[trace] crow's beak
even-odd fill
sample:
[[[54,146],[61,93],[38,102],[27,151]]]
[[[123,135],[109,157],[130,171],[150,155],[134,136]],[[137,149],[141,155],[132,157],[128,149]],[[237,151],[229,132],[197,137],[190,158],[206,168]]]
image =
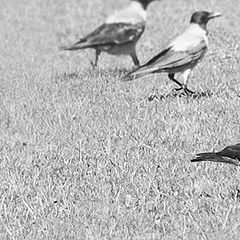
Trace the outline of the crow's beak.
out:
[[[208,19],[211,19],[222,16],[222,14],[218,12],[216,13],[210,13],[208,17]]]

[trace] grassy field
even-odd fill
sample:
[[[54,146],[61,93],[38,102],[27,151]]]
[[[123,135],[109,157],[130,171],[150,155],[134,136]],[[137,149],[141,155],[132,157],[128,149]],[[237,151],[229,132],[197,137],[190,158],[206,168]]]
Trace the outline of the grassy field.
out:
[[[156,94],[166,95],[175,87],[163,73],[125,83],[120,81],[123,72],[132,68],[131,58],[101,55],[98,68],[92,69],[89,62],[95,56],[91,50],[68,53],[59,51],[58,47],[76,40],[98,26],[109,13],[126,5],[128,1],[100,0],[85,1],[81,0],[21,0],[1,0],[0,19],[0,239],[80,239],[103,239],[110,240],[125,239],[140,240],[177,239],[240,239],[240,170],[235,166],[213,163],[192,164],[190,160],[197,152],[219,150],[228,145],[240,142],[240,27],[240,0],[165,0],[154,3],[149,7],[148,24],[137,50],[142,64],[159,51],[188,25],[190,15],[196,10],[211,10],[223,12],[224,16],[210,22],[208,26],[210,46],[205,59],[195,69],[190,81],[189,88],[199,91],[211,91],[212,96],[196,99],[180,97],[149,101],[149,96]]]

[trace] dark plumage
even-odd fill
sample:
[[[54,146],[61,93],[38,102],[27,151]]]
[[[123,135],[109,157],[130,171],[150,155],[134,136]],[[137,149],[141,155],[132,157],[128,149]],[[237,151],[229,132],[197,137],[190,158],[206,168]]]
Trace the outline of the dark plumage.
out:
[[[149,4],[154,1],[156,0],[130,0],[133,1],[137,1],[141,3],[144,9],[146,9]]]
[[[221,151],[214,153],[215,152],[202,153],[198,153],[196,156],[196,158],[191,160],[191,162],[209,161],[216,162],[232,164],[239,166],[240,164],[240,143],[238,144],[229,146],[225,148]]]
[[[191,17],[190,23],[194,23],[199,24],[202,28],[206,30],[206,26],[209,20],[219,16],[221,15],[218,13],[213,13],[205,11],[197,11],[199,12],[195,12]]]
[[[135,49],[136,44],[138,40],[141,36],[145,28],[145,25],[141,23],[137,24],[120,23],[108,24],[104,24],[103,24],[91,33],[86,36],[85,38],[81,39],[73,45],[60,47],[61,50],[68,50],[68,51],[84,49],[88,48],[92,48],[96,50],[96,56],[94,65],[97,66],[99,56],[102,51],[115,55],[130,55],[135,65],[139,67],[139,61],[136,54]]]

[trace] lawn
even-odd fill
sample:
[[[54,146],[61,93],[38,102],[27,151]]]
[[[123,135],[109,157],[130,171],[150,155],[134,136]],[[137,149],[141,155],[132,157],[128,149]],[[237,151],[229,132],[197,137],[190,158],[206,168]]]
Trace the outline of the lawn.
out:
[[[174,97],[149,101],[151,95],[166,95],[175,87],[168,79],[166,74],[157,74],[130,82],[121,82],[122,74],[132,69],[133,65],[130,57],[118,57],[101,54],[98,68],[93,69],[89,63],[94,57],[94,51],[63,52],[58,50],[59,46],[76,41],[99,25],[109,13],[126,5],[129,1],[99,0],[84,1],[80,0],[21,0],[1,0],[0,17],[0,239],[57,239],[117,240],[122,239],[140,240],[179,239],[240,239],[240,170],[235,166],[207,162],[194,164],[189,161],[198,152],[220,150],[226,146],[240,142],[240,0],[164,0],[150,4],[148,11],[148,23],[144,34],[137,46],[137,52],[142,63],[157,53],[187,26],[192,13],[197,10],[211,10],[223,12],[223,16],[209,22],[209,50],[203,61],[195,68],[190,80],[189,88],[202,92],[210,90],[211,96],[198,98]]]

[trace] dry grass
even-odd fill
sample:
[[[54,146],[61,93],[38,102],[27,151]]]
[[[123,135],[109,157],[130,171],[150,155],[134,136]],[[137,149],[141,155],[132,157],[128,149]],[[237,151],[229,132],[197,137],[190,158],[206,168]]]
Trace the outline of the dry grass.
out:
[[[209,26],[210,49],[205,59],[195,70],[189,87],[201,91],[211,90],[213,96],[197,99],[175,98],[149,102],[148,97],[152,94],[167,94],[173,87],[165,75],[156,75],[128,83],[122,83],[119,79],[125,70],[132,67],[131,59],[123,57],[101,56],[99,68],[92,71],[89,62],[93,55],[89,50],[76,53],[64,53],[57,50],[58,46],[73,41],[98,25],[113,9],[123,6],[127,1],[101,0],[82,1],[44,0],[29,1],[2,0],[0,15],[0,190],[0,239],[131,239],[135,240],[154,239],[240,239],[240,170],[233,166],[210,163],[191,164],[189,160],[198,151],[219,150],[225,146],[239,142],[240,136],[240,82],[239,26],[240,0],[214,0],[208,1],[170,0],[152,4],[149,9],[148,27],[138,46],[138,52],[142,63],[158,51],[187,25],[192,12],[197,9],[216,10],[224,13],[224,17],[212,21]]]

